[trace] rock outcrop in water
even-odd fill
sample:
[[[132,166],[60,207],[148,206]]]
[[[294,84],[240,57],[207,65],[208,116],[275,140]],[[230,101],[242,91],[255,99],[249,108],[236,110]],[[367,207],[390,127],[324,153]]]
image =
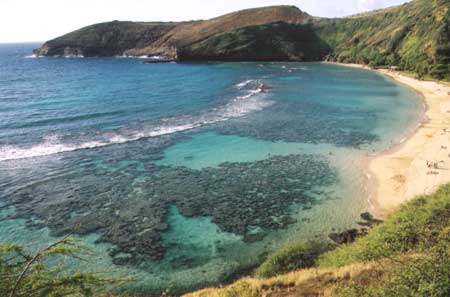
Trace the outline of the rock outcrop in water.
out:
[[[162,55],[180,61],[202,61],[206,60],[235,61],[318,61],[326,59],[342,62],[370,64],[374,66],[397,66],[402,69],[413,71],[422,76],[427,74],[440,79],[448,77],[450,70],[450,4],[448,0],[414,0],[403,5],[339,19],[330,19],[313,17],[293,6],[277,6],[244,10],[209,20],[177,23],[138,23],[117,21],[89,26],[47,42],[39,49],[35,50],[35,55],[50,56],[113,56],[117,55],[146,56]]]

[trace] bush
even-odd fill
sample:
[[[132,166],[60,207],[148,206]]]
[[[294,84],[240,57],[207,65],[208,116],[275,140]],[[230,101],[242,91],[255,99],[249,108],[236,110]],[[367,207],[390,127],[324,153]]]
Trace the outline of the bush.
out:
[[[428,251],[403,263],[398,264],[392,273],[393,276],[387,285],[385,296],[403,296],[408,297],[423,296],[446,297],[450,296],[450,228],[446,228],[442,233],[440,237],[440,242],[434,247]]]
[[[13,244],[0,244],[0,296],[18,297],[41,296],[57,297],[62,296],[72,296],[76,297],[87,296],[102,296],[108,292],[108,285],[113,284],[117,284],[125,281],[125,279],[119,279],[104,277],[97,273],[69,272],[62,261],[55,265],[50,265],[46,263],[48,259],[55,260],[63,260],[57,257],[68,257],[82,260],[80,257],[86,255],[87,251],[77,240],[70,238],[65,238],[41,250],[33,255],[29,253],[21,246]]]
[[[316,264],[320,267],[338,267],[359,262],[371,261],[394,256],[401,253],[426,251],[435,246],[438,242],[438,234],[448,226],[450,218],[450,185],[446,185],[433,195],[421,197],[405,205],[383,224],[374,228],[366,237],[360,238],[353,244],[341,246],[335,250],[319,256]]]
[[[318,256],[325,248],[317,244],[307,243],[300,243],[281,250],[268,257],[256,271],[256,275],[262,278],[266,278],[293,271],[298,269],[311,267]]]
[[[449,72],[449,68],[448,65],[442,64],[436,64],[431,67],[431,69],[430,73],[433,77],[441,80],[447,78]]]
[[[252,287],[248,282],[242,281],[243,282],[239,282],[232,286],[224,290],[219,293],[219,297],[255,297],[259,296],[258,292],[254,289]]]
[[[370,283],[354,282],[345,287],[338,289],[338,297],[373,297],[371,296],[395,297],[399,296],[406,297],[420,297],[424,296],[445,297],[450,296],[450,228],[445,228],[438,238],[438,243],[432,248],[419,254],[412,254],[399,256],[392,259],[388,262],[384,262],[383,268],[388,275],[384,281],[371,280]]]

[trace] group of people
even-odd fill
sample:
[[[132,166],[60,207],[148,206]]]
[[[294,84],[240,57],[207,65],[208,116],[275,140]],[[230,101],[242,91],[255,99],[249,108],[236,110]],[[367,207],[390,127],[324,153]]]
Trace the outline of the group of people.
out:
[[[428,168],[431,169],[438,170],[443,169],[442,166],[439,165],[444,164],[446,163],[442,160],[438,162],[431,162],[427,160],[426,163]],[[426,173],[429,175],[437,175],[440,173],[437,171],[430,171]],[[446,147],[442,147],[442,149],[447,149]],[[448,154],[448,155],[450,159],[450,154]]]
[[[439,172],[435,170],[439,170],[439,163],[443,163],[443,161],[439,162],[431,162],[427,160],[427,167],[430,169],[435,169],[430,171],[429,172],[428,170],[427,175],[439,175]]]
[[[439,163],[443,163],[443,161],[439,162],[431,162],[427,160],[427,162],[426,160],[427,166],[428,168],[439,169]]]

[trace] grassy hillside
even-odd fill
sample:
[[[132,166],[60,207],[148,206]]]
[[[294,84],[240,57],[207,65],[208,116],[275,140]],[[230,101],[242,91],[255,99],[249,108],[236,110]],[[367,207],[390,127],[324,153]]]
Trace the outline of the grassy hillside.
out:
[[[280,22],[296,24],[303,23],[312,17],[293,6],[272,6],[262,8],[248,9],[228,14],[208,20],[182,24],[173,29],[159,41],[154,44],[157,46],[167,44],[179,47],[188,46],[197,42],[200,42],[212,36],[237,29],[249,26],[254,26]]]
[[[221,59],[230,60],[235,60],[232,55],[228,56],[221,55],[221,48],[213,48],[214,41],[223,38],[226,40],[231,36],[237,40],[244,40],[248,43],[252,40],[247,38],[257,38],[256,42],[260,41],[260,36],[254,35],[248,35],[248,31],[264,31],[268,34],[278,33],[278,31],[269,33],[265,25],[273,23],[282,22],[289,24],[299,24],[307,22],[311,17],[297,8],[292,6],[272,6],[267,7],[243,10],[208,20],[180,24],[156,41],[151,43],[147,47],[140,49],[132,49],[126,52],[132,55],[150,55],[161,54],[170,56],[173,58],[180,58],[180,52],[184,53],[184,60],[187,52],[195,52],[196,55],[189,55],[189,58],[195,60],[203,60],[207,57],[211,60],[217,60]],[[238,60],[254,60],[258,54],[254,47],[234,47],[234,52],[238,52],[237,54]],[[275,51],[272,44],[264,44],[259,49],[266,52]],[[205,40],[212,39],[209,47],[205,48]],[[276,60],[279,56],[274,55],[270,60]],[[195,50],[201,48],[208,51]],[[256,26],[263,26],[257,30]]]
[[[293,24],[279,22],[265,25],[255,26],[248,26],[217,35],[203,41],[184,48],[178,52],[178,58],[183,61],[186,60],[209,60],[232,61],[312,61],[322,60],[325,57],[329,50],[328,46],[318,38],[311,28],[311,25]]]
[[[295,246],[284,250],[269,258],[257,272],[263,270],[265,275],[273,275],[272,270],[276,273],[280,267],[276,263],[290,262],[290,267],[301,267],[311,262],[311,257],[315,258],[309,269],[301,270],[267,279],[261,278],[245,278],[224,289],[207,289],[186,296],[195,297],[223,297],[240,296],[244,297],[265,296],[339,296],[352,297],[375,296],[430,296],[441,297],[450,296],[450,185],[446,185],[433,195],[420,197],[405,205],[385,222],[375,228],[366,236],[351,244],[341,246],[336,249],[317,256],[312,253],[307,255],[308,245]]]
[[[450,57],[450,0],[415,0],[404,5],[341,19],[321,20],[315,29],[317,33],[331,48],[330,59],[346,63],[361,63],[376,66],[398,66],[405,70],[413,71],[420,76],[427,74],[439,79],[448,78]]]

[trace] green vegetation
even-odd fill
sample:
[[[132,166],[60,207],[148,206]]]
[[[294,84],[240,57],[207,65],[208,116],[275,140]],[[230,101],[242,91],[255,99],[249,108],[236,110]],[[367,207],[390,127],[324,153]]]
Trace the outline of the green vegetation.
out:
[[[359,63],[369,65],[373,67],[382,66],[397,66],[402,70],[413,71],[419,78],[430,74],[433,78],[442,79],[449,79],[450,68],[450,0],[415,0],[404,5],[376,11],[371,13],[340,19],[320,20],[317,26],[317,34],[330,45],[331,50],[329,59],[345,63]]]
[[[233,285],[229,290],[225,290],[219,293],[218,297],[254,297],[258,296],[258,294],[250,284],[244,281],[242,281]]]
[[[184,48],[177,53],[180,60],[206,60],[239,61],[243,60],[250,61],[315,61],[322,60],[327,54],[329,50],[327,44],[321,41],[313,31],[311,25],[297,24],[290,24],[283,22],[279,22],[270,24],[255,26],[249,26],[233,30],[222,34],[216,35],[203,41]]]
[[[405,205],[384,223],[376,227],[366,236],[357,240],[352,244],[342,246],[333,251],[324,254],[319,257],[317,264],[320,267],[338,267],[363,261],[370,261],[395,256],[399,254],[413,252],[417,253],[426,252],[430,250],[440,242],[439,234],[450,227],[450,185],[441,188],[435,195],[419,197],[413,201]]]
[[[324,247],[318,244],[310,243],[300,243],[288,247],[279,251],[268,257],[256,271],[256,275],[259,277],[267,278],[299,269],[308,268],[314,265],[316,259],[324,248]]]
[[[382,277],[369,280],[364,283],[360,283],[353,281],[337,289],[336,296],[347,297],[382,296],[391,297],[404,296],[419,297],[423,296],[446,297],[450,295],[450,227],[441,232],[436,239],[437,243],[428,250],[421,253],[415,254],[408,253],[402,256],[392,258],[385,267]]]
[[[108,285],[123,283],[126,279],[104,277],[99,273],[93,273],[71,272],[64,264],[64,258],[72,258],[84,261],[82,257],[90,252],[78,243],[78,241],[72,238],[65,238],[41,250],[32,256],[23,246],[12,244],[0,244],[0,296],[17,297],[49,296],[53,297],[68,296],[76,297],[81,296],[111,296],[108,292]]]

